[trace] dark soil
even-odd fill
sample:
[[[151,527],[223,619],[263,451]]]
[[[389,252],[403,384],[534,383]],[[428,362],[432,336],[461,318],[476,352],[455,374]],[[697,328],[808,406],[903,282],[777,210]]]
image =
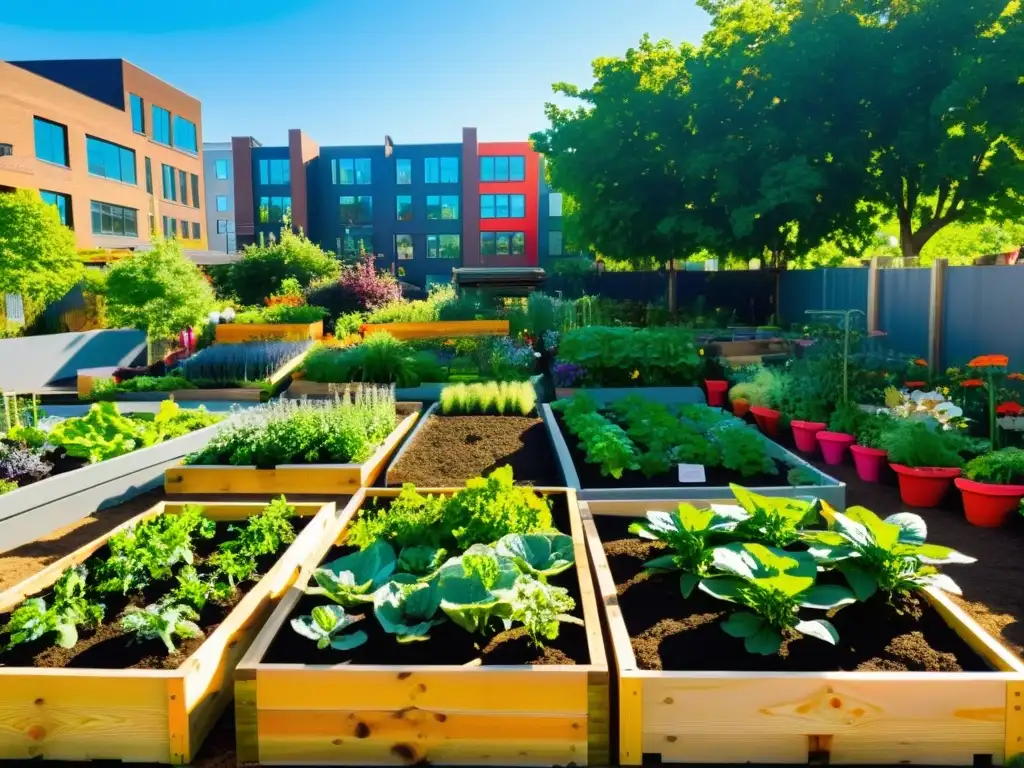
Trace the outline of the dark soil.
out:
[[[352,651],[318,650],[313,641],[299,635],[287,624],[283,625],[263,659],[263,663],[323,664],[460,665],[478,663],[484,666],[501,665],[569,665],[590,663],[585,627],[562,622],[557,640],[545,642],[543,647],[534,646],[521,626],[489,636],[472,635],[449,621],[433,628],[428,641],[400,644],[381,628],[370,606],[365,609],[346,609],[351,613],[364,615],[364,619],[353,626],[351,631],[362,630],[370,637],[366,643]],[[581,599],[575,567],[549,580],[554,585],[566,588],[577,605],[572,615],[582,618]],[[299,602],[289,618],[311,613],[311,608],[329,603],[325,597],[305,596]],[[556,526],[563,531],[569,530],[566,507],[561,497],[554,497],[553,511]],[[327,562],[355,551],[351,546],[334,546],[320,562]]]
[[[668,575],[649,575],[643,572],[643,563],[664,545],[642,540],[628,533],[629,520],[598,516],[597,523],[639,668],[647,670],[704,671],[988,671],[988,667],[923,600],[901,604],[898,611],[879,597],[828,613],[841,639],[836,647],[812,638],[786,637],[778,655],[768,657],[747,653],[741,640],[727,635],[719,625],[733,607],[696,590],[687,600],[679,593],[678,579]],[[823,612],[805,611],[808,618],[823,617]]]
[[[257,579],[240,584],[234,595],[228,601],[206,604],[197,622],[203,631],[203,636],[189,639],[174,637],[176,652],[170,655],[161,640],[156,639],[135,644],[132,636],[122,631],[118,619],[129,607],[143,608],[158,601],[176,583],[172,580],[152,584],[142,592],[126,596],[109,593],[100,599],[105,605],[105,622],[95,629],[79,628],[79,642],[69,650],[53,644],[52,636],[48,635],[34,642],[20,645],[0,657],[0,666],[84,669],[177,669],[227,617],[238,602],[255,586]],[[194,544],[195,563],[202,574],[202,563],[215,552],[220,544],[235,537],[226,523],[220,523],[215,538],[208,540],[198,539]],[[258,574],[264,575],[277,560],[277,555],[269,555],[258,560]],[[292,523],[297,534],[311,518],[298,516]],[[110,552],[104,547],[87,564],[108,557]],[[8,622],[10,613],[0,614],[0,627]],[[48,597],[48,589],[37,596]]]
[[[487,475],[500,466],[511,465],[517,483],[541,486],[557,486],[563,483],[556,456],[551,447],[543,422],[537,418],[516,416],[470,415],[453,416],[433,415],[419,431],[396,465],[388,474],[388,484],[413,483],[421,487],[452,487],[464,485],[468,479]]]
[[[787,474],[790,467],[777,460],[773,461],[779,473],[775,474],[764,473],[745,477],[734,471],[723,468],[705,468],[705,483],[679,483],[677,470],[673,468],[670,472],[648,477],[640,471],[624,471],[620,479],[602,475],[598,464],[588,463],[585,458],[585,453],[579,447],[579,439],[569,431],[560,413],[556,419],[567,445],[582,487],[586,489],[625,488],[687,488],[726,487],[731,483],[738,483],[749,488],[788,486]]]

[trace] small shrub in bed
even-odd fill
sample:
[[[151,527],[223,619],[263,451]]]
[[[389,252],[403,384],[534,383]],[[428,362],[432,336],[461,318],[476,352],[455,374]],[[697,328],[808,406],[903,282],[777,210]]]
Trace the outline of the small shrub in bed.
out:
[[[440,411],[445,414],[487,414],[527,416],[534,412],[536,404],[536,393],[531,382],[488,382],[482,383],[449,385],[442,390],[440,400]]]
[[[184,463],[194,465],[239,465],[271,468],[280,464],[360,463],[369,458],[380,443],[396,428],[395,396],[388,387],[360,387],[354,396],[345,395],[326,401],[281,401],[245,411],[237,415],[231,426],[216,435],[204,449],[187,457]]]
[[[424,381],[446,381],[446,374],[436,355],[428,351],[416,352],[411,345],[384,332],[370,334],[359,346],[343,348],[319,346],[306,359],[303,370],[305,379],[312,382],[329,383],[364,382],[386,384],[393,383],[400,387],[410,387],[417,386]]]
[[[280,341],[276,342],[254,342],[239,344],[216,345],[205,349],[180,364],[172,373],[198,385],[232,385],[243,382],[254,382],[266,380],[288,362],[311,347],[311,341]]]
[[[240,324],[311,324],[325,319],[328,313],[323,307],[308,305],[293,306],[285,304],[278,304],[268,307],[241,312],[236,315],[234,322]]]
[[[569,331],[560,338],[558,349],[558,362],[579,365],[585,372],[578,386],[624,387],[629,386],[694,386],[701,377],[701,361],[692,331],[676,327],[654,328],[639,328],[590,326]]]

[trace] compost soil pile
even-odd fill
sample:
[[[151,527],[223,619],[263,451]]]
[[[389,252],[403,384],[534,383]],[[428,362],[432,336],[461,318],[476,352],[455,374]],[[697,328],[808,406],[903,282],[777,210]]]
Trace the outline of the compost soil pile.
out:
[[[420,487],[455,487],[464,485],[468,479],[487,475],[500,466],[511,465],[516,483],[540,486],[560,486],[562,482],[556,458],[550,444],[543,422],[539,418],[516,416],[477,415],[443,416],[434,415],[423,425],[388,476],[388,484],[412,483]]]
[[[130,595],[106,594],[101,599],[105,606],[104,622],[95,629],[79,629],[79,639],[74,647],[66,649],[54,644],[51,635],[18,646],[0,656],[0,666],[82,669],[154,669],[173,670],[179,668],[226,618],[233,609],[270,569],[288,545],[283,545],[279,552],[258,559],[258,577],[240,584],[230,599],[217,603],[209,602],[200,613],[197,623],[203,630],[203,636],[192,638],[173,637],[177,652],[169,655],[165,645],[158,639],[135,643],[132,633],[126,633],[120,628],[119,618],[129,607],[142,608],[157,602],[177,583],[173,579],[152,584],[140,593]],[[198,539],[194,542],[195,565],[202,571],[202,563],[213,554],[221,543],[236,538],[226,523],[218,523],[216,535],[210,540]],[[291,523],[297,534],[313,518],[296,516]],[[89,566],[99,558],[106,558],[110,552],[104,547],[85,565]],[[11,613],[1,613],[0,626],[7,625]],[[48,597],[49,589],[34,596]]]
[[[432,628],[428,641],[399,644],[394,636],[385,632],[373,615],[373,608],[370,604],[365,609],[351,608],[346,611],[354,615],[363,614],[365,618],[352,625],[352,631],[364,631],[370,638],[361,647],[348,651],[338,651],[331,648],[319,650],[313,641],[296,633],[286,621],[281,628],[262,659],[263,663],[316,664],[463,665],[477,662],[484,666],[501,665],[565,665],[588,664],[590,660],[585,627],[562,622],[556,640],[545,640],[543,646],[537,648],[520,625],[493,635],[471,634],[449,621]],[[583,618],[582,603],[575,567],[549,579],[550,584],[566,588],[576,605],[571,615]],[[289,615],[289,619],[309,614],[313,608],[331,602],[323,596],[303,596]],[[570,530],[564,497],[553,497],[552,511],[556,527],[564,533]],[[357,550],[349,546],[334,546],[320,563],[326,563]]]
[[[922,599],[899,605],[899,614],[881,596],[828,613],[841,639],[836,647],[812,638],[787,637],[778,655],[766,657],[747,653],[742,640],[728,636],[718,625],[736,607],[715,599],[696,589],[687,600],[679,592],[678,579],[670,574],[649,575],[642,570],[645,561],[664,552],[664,544],[640,539],[627,531],[630,520],[598,516],[597,525],[615,584],[619,602],[639,668],[647,670],[754,671],[988,671],[988,667]],[[824,612],[805,610],[806,618],[823,617]]]
[[[673,468],[670,472],[648,477],[640,471],[625,470],[620,479],[602,475],[598,464],[587,462],[584,451],[579,447],[579,440],[568,428],[560,414],[555,417],[569,450],[582,488],[588,489],[647,488],[689,488],[726,487],[733,482],[750,488],[767,487],[780,487],[790,485],[787,477],[790,467],[780,461],[773,459],[777,474],[763,473],[744,477],[738,472],[720,467],[706,469],[704,483],[680,483],[677,470]]]

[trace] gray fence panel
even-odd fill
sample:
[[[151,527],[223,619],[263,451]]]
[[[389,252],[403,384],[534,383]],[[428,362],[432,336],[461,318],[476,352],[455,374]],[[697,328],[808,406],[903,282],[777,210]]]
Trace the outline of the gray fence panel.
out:
[[[1024,295],[1024,266],[971,266],[948,268],[945,289],[945,300],[942,330],[943,365],[957,365],[965,363],[976,356],[986,354],[1004,354],[1010,357],[1010,371],[1024,370]]]
[[[854,309],[866,312],[867,302],[868,268],[824,268],[811,270],[790,270],[780,274],[780,313],[785,324],[804,323],[808,318],[806,314],[807,310],[839,310]]]
[[[929,341],[928,325],[931,270],[924,268],[907,269],[884,269],[879,271],[879,307],[878,328],[887,334],[888,346],[895,352],[918,356],[926,355]]]

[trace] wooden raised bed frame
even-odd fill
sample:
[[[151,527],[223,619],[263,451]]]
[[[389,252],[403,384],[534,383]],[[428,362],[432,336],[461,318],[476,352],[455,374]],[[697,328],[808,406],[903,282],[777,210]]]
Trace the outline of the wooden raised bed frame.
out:
[[[228,344],[265,340],[298,341],[309,340],[318,341],[323,338],[323,320],[307,324],[302,323],[282,324],[244,324],[226,323],[218,324],[215,328],[215,343]]]
[[[363,489],[357,493],[316,549],[310,552],[301,573],[235,671],[237,761],[270,764],[398,765],[415,763],[512,766],[609,765],[609,678],[598,612],[576,500],[572,489],[536,489],[541,492],[566,494],[590,658],[589,666],[496,666],[304,665],[260,663],[278,631],[292,631],[283,625],[302,596],[307,579],[367,498],[397,497],[401,489]],[[455,489],[419,489],[424,493],[453,493]]]
[[[334,503],[293,504],[300,515],[313,518],[276,562],[196,651],[177,670],[117,670],[66,668],[0,667],[0,758],[16,760],[113,760],[183,764],[191,761],[219,716],[232,698],[233,670],[282,595],[294,583],[308,554],[334,525],[339,515]],[[9,611],[26,597],[52,585],[65,569],[84,561],[103,546],[112,534],[143,520],[164,513],[179,513],[184,504],[162,502],[0,594],[0,611]],[[203,504],[208,517],[219,521],[242,520],[265,507],[265,503],[214,503]]]
[[[580,502],[581,516],[617,669],[619,761],[622,765],[638,765],[651,755],[663,763],[763,763],[980,765],[1001,764],[1024,750],[1024,665],[939,591],[925,590],[925,597],[949,625],[996,671],[948,673],[910,672],[817,672],[647,671],[638,669],[606,557],[594,521],[594,514],[642,517],[647,510],[672,511],[674,504],[645,501],[620,502]]]
[[[396,338],[408,340],[466,336],[477,336],[492,335],[501,336],[509,334],[509,320],[466,320],[459,321],[409,322],[372,324],[365,324],[361,328],[364,337],[376,332],[387,332]]]
[[[272,469],[259,469],[253,466],[197,465],[178,465],[165,471],[165,492],[172,495],[183,494],[289,494],[344,495],[373,484],[384,469],[389,458],[420,416],[417,412],[408,415],[399,422],[395,430],[384,440],[371,457],[361,464],[280,465]]]

